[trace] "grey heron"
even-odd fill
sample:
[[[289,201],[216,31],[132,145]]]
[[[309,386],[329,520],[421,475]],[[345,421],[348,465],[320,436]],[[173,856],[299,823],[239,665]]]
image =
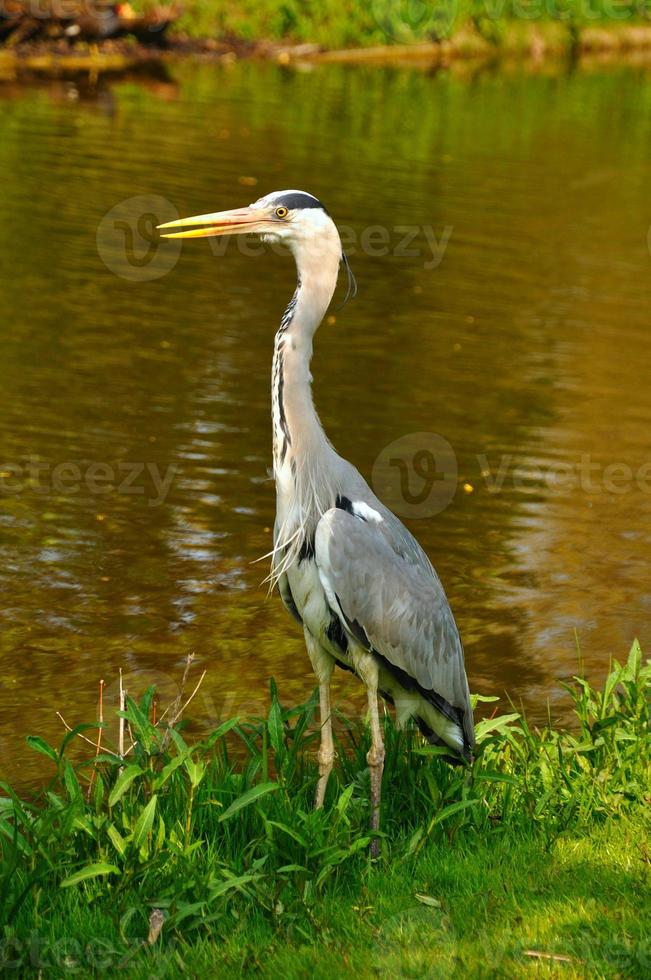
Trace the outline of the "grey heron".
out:
[[[368,755],[371,789],[371,830],[379,830],[384,748],[378,708],[378,694],[395,705],[399,725],[413,717],[429,742],[449,748],[450,761],[469,761],[474,743],[473,719],[460,636],[439,577],[417,540],[376,496],[354,466],[338,455],[326,436],[312,401],[310,365],[314,335],[332,299],[342,261],[351,275],[335,223],[317,198],[298,189],[270,193],[247,207],[177,220],[160,226],[169,238],[192,238],[254,233],[269,243],[283,242],[294,255],[298,282],[275,337],[272,372],[273,465],[277,500],[271,576],[289,613],[303,626],[306,646],[319,686],[321,736],[316,806],[322,807],[335,752],[332,731],[330,681],[335,664],[353,671],[366,685],[371,739]],[[376,835],[371,848],[377,855],[379,842]]]

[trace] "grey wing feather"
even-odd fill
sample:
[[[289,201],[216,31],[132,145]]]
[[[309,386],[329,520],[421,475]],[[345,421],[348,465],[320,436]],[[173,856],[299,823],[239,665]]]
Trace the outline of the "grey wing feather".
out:
[[[474,743],[473,721],[460,637],[442,585],[427,558],[411,535],[389,511],[382,507],[382,520],[374,521],[360,519],[343,509],[333,508],[322,517],[317,528],[315,556],[326,592],[334,593],[347,622],[348,630],[361,627],[373,649],[398,669],[407,673],[424,691],[433,691],[456,709],[462,717],[465,743],[471,748]]]

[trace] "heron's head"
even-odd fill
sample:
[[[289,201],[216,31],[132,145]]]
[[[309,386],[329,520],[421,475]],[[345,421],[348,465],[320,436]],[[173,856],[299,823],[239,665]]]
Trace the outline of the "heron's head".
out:
[[[326,251],[336,250],[341,256],[341,243],[335,224],[319,200],[311,194],[297,190],[284,190],[270,193],[246,207],[176,220],[159,226],[164,232],[163,238],[202,238],[238,234],[256,234],[264,241],[272,243],[285,243],[296,255],[307,249]]]

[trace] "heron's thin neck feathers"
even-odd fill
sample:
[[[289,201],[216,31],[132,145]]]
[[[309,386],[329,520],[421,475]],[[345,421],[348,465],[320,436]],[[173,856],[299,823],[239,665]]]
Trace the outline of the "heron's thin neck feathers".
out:
[[[273,566],[271,575],[272,583],[297,559],[304,541],[313,535],[319,518],[333,503],[338,491],[337,468],[338,457],[326,436],[314,406],[312,395],[310,365],[313,337],[331,301],[336,285],[341,253],[339,236],[333,223],[333,235],[322,235],[317,249],[313,240],[305,249],[298,242],[295,251],[298,279],[297,288],[284,314],[276,336],[272,373],[272,412],[274,471],[277,495],[277,523]]]

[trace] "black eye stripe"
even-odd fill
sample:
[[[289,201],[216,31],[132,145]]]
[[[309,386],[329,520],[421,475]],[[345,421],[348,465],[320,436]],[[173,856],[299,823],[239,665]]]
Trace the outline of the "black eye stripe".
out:
[[[289,209],[294,209],[317,208],[322,210],[327,213],[325,207],[315,198],[308,194],[301,192],[293,192],[274,199],[274,206],[283,206]]]

